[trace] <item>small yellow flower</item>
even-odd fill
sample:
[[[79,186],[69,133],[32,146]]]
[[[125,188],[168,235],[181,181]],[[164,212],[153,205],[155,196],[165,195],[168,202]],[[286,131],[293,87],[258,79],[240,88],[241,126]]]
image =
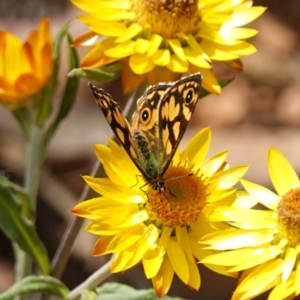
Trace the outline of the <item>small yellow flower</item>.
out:
[[[207,221],[207,216],[216,206],[230,204],[235,200],[236,193],[233,186],[247,170],[246,166],[229,168],[225,161],[227,151],[222,152],[205,161],[204,160],[210,145],[211,133],[209,129],[204,129],[193,138],[182,153],[176,153],[170,166],[164,176],[165,192],[159,192],[146,183],[126,152],[112,141],[109,141],[109,146],[95,145],[96,154],[103,164],[109,178],[95,178],[88,176],[83,177],[88,185],[102,196],[80,203],[73,208],[72,212],[77,215],[92,220],[86,228],[89,232],[100,236],[94,247],[93,255],[114,254],[111,266],[111,272],[121,272],[138,264],[142,263],[147,278],[151,279],[158,296],[163,296],[168,292],[175,273],[188,286],[197,290],[200,286],[200,275],[197,266],[197,261],[213,252],[201,248],[198,242],[203,235],[220,228],[212,228]],[[233,276],[234,274],[228,273],[225,268],[215,267],[207,265],[220,273]]]
[[[204,76],[203,83],[204,88],[213,93],[220,93],[220,87],[212,71],[212,61],[222,61],[238,69],[242,68],[240,57],[254,53],[257,49],[251,44],[244,40],[258,34],[256,30],[248,28],[238,28],[258,18],[266,9],[262,7],[252,7],[252,1],[244,0],[204,0],[181,0],[123,0],[117,1],[97,0],[71,0],[76,6],[89,13],[85,15],[79,15],[78,18],[89,27],[89,31],[77,38],[74,45],[79,46],[93,46],[92,50],[84,57],[81,63],[81,68],[88,68],[99,67],[117,61],[122,61],[122,81],[124,93],[130,92],[146,79],[151,85],[164,81],[171,81],[178,80],[183,73],[193,74],[200,71]]]
[[[300,181],[295,171],[283,155],[276,149],[270,147],[268,158],[268,168],[271,179],[277,194],[261,186],[245,180],[241,180],[244,187],[251,197],[243,195],[231,208],[227,207],[219,208],[213,217],[217,221],[225,221],[238,228],[206,236],[202,241],[209,246],[208,249],[222,250],[234,250],[219,253],[205,258],[203,262],[231,268],[230,271],[234,272],[244,270],[232,299],[252,299],[268,290],[272,289],[268,299],[272,300],[291,299],[300,294],[300,264],[299,260],[300,244]],[[246,209],[258,203],[263,205],[269,210],[262,210]]]
[[[28,100],[28,98],[39,92],[46,84],[52,72],[53,65],[52,42],[49,19],[46,18],[41,20],[40,25],[38,30],[34,30],[29,34],[28,39],[23,42],[17,37],[10,32],[0,31],[0,102],[12,109],[24,105],[24,101]]]

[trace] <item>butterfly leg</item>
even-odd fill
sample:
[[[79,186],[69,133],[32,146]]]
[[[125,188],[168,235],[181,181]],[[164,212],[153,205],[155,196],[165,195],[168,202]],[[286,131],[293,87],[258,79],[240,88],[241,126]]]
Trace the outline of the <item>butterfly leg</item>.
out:
[[[138,185],[139,182],[138,177],[144,177],[141,175],[135,175],[136,179],[136,183],[132,186],[129,188],[132,188]],[[146,185],[147,185],[147,183],[140,188],[140,189]]]

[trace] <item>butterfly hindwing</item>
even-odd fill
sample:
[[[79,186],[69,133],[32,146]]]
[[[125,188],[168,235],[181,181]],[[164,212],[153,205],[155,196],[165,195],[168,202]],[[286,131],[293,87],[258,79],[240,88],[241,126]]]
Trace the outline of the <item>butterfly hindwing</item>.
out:
[[[137,109],[136,113],[132,116],[132,127],[145,133],[147,133],[148,138],[153,140],[157,140],[158,113],[158,105],[162,96],[163,96],[165,92],[172,84],[170,83],[162,83],[155,85],[148,88],[145,95],[138,99],[137,104]]]

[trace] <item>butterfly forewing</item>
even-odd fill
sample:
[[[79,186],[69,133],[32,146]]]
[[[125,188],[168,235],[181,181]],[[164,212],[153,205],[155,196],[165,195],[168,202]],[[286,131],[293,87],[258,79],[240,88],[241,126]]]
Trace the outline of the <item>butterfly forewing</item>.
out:
[[[178,81],[171,87],[166,90],[159,104],[158,111],[158,127],[160,144],[158,146],[157,152],[160,153],[161,169],[162,174],[166,171],[185,132],[188,124],[194,111],[198,101],[201,88],[202,76],[198,73],[184,78]],[[165,151],[161,151],[162,148]]]
[[[93,94],[97,103],[101,109],[106,119],[114,133],[118,138],[123,147],[137,167],[146,178],[144,162],[140,159],[140,152],[145,148],[145,144],[143,135],[139,135],[139,141],[136,140],[135,131],[131,127],[123,115],[117,103],[112,99],[111,95],[107,93],[102,89],[89,84]]]

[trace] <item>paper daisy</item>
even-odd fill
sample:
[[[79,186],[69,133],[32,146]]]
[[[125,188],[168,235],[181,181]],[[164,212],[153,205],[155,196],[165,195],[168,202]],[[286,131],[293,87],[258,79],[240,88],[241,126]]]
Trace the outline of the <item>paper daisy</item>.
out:
[[[300,244],[300,181],[295,171],[283,155],[276,149],[270,147],[268,158],[268,168],[271,180],[274,186],[276,193],[269,190],[264,187],[245,180],[240,180],[252,199],[245,195],[237,201],[233,207],[220,207],[212,217],[217,221],[224,221],[238,228],[208,235],[202,241],[211,249],[218,250],[223,252],[204,258],[203,263],[209,263],[230,268],[231,272],[245,270],[240,279],[236,290],[233,295],[232,299],[251,299],[271,289],[268,299],[272,300],[291,299],[300,294],[300,264],[299,260]],[[269,210],[256,210],[246,208],[258,202],[262,204]],[[224,252],[224,250],[233,250]]]
[[[182,153],[177,152],[164,176],[164,192],[152,188],[143,178],[125,151],[112,141],[109,141],[109,147],[102,145],[95,145],[95,152],[105,168],[108,178],[96,178],[85,176],[85,180],[90,187],[102,196],[80,203],[73,208],[72,212],[77,215],[92,220],[87,227],[87,231],[100,236],[94,247],[93,255],[113,254],[111,265],[111,272],[122,272],[139,264],[143,265],[146,277],[152,281],[157,294],[161,297],[168,292],[175,273],[187,285],[192,288],[198,290],[200,286],[200,275],[197,265],[197,261],[213,252],[202,248],[198,242],[203,235],[224,227],[211,227],[206,217],[219,205],[228,205],[234,202],[236,194],[234,185],[243,175],[247,171],[247,166],[242,166],[229,168],[225,160],[227,152],[222,152],[204,161],[210,144],[211,134],[210,129],[204,129],[194,136]],[[215,271],[230,275],[224,267],[212,267]]]
[[[189,0],[180,1],[170,0],[145,0],[141,1],[131,0],[108,1],[104,0],[72,0],[73,4],[88,13],[77,17],[91,29],[73,41],[75,46],[88,46],[92,48],[81,62],[81,67],[86,69],[103,66],[119,60],[122,64],[122,81],[124,93],[130,92],[146,80],[151,85],[161,82],[174,81],[179,79],[183,73],[193,74],[200,71],[204,76],[203,87],[212,93],[220,93],[221,89],[212,71],[213,61],[222,61],[241,71],[242,65],[239,58],[257,51],[253,45],[245,41],[257,34],[257,30],[241,27],[256,19],[266,10],[262,7],[252,7],[252,1],[244,0],[207,0],[203,1]]]

